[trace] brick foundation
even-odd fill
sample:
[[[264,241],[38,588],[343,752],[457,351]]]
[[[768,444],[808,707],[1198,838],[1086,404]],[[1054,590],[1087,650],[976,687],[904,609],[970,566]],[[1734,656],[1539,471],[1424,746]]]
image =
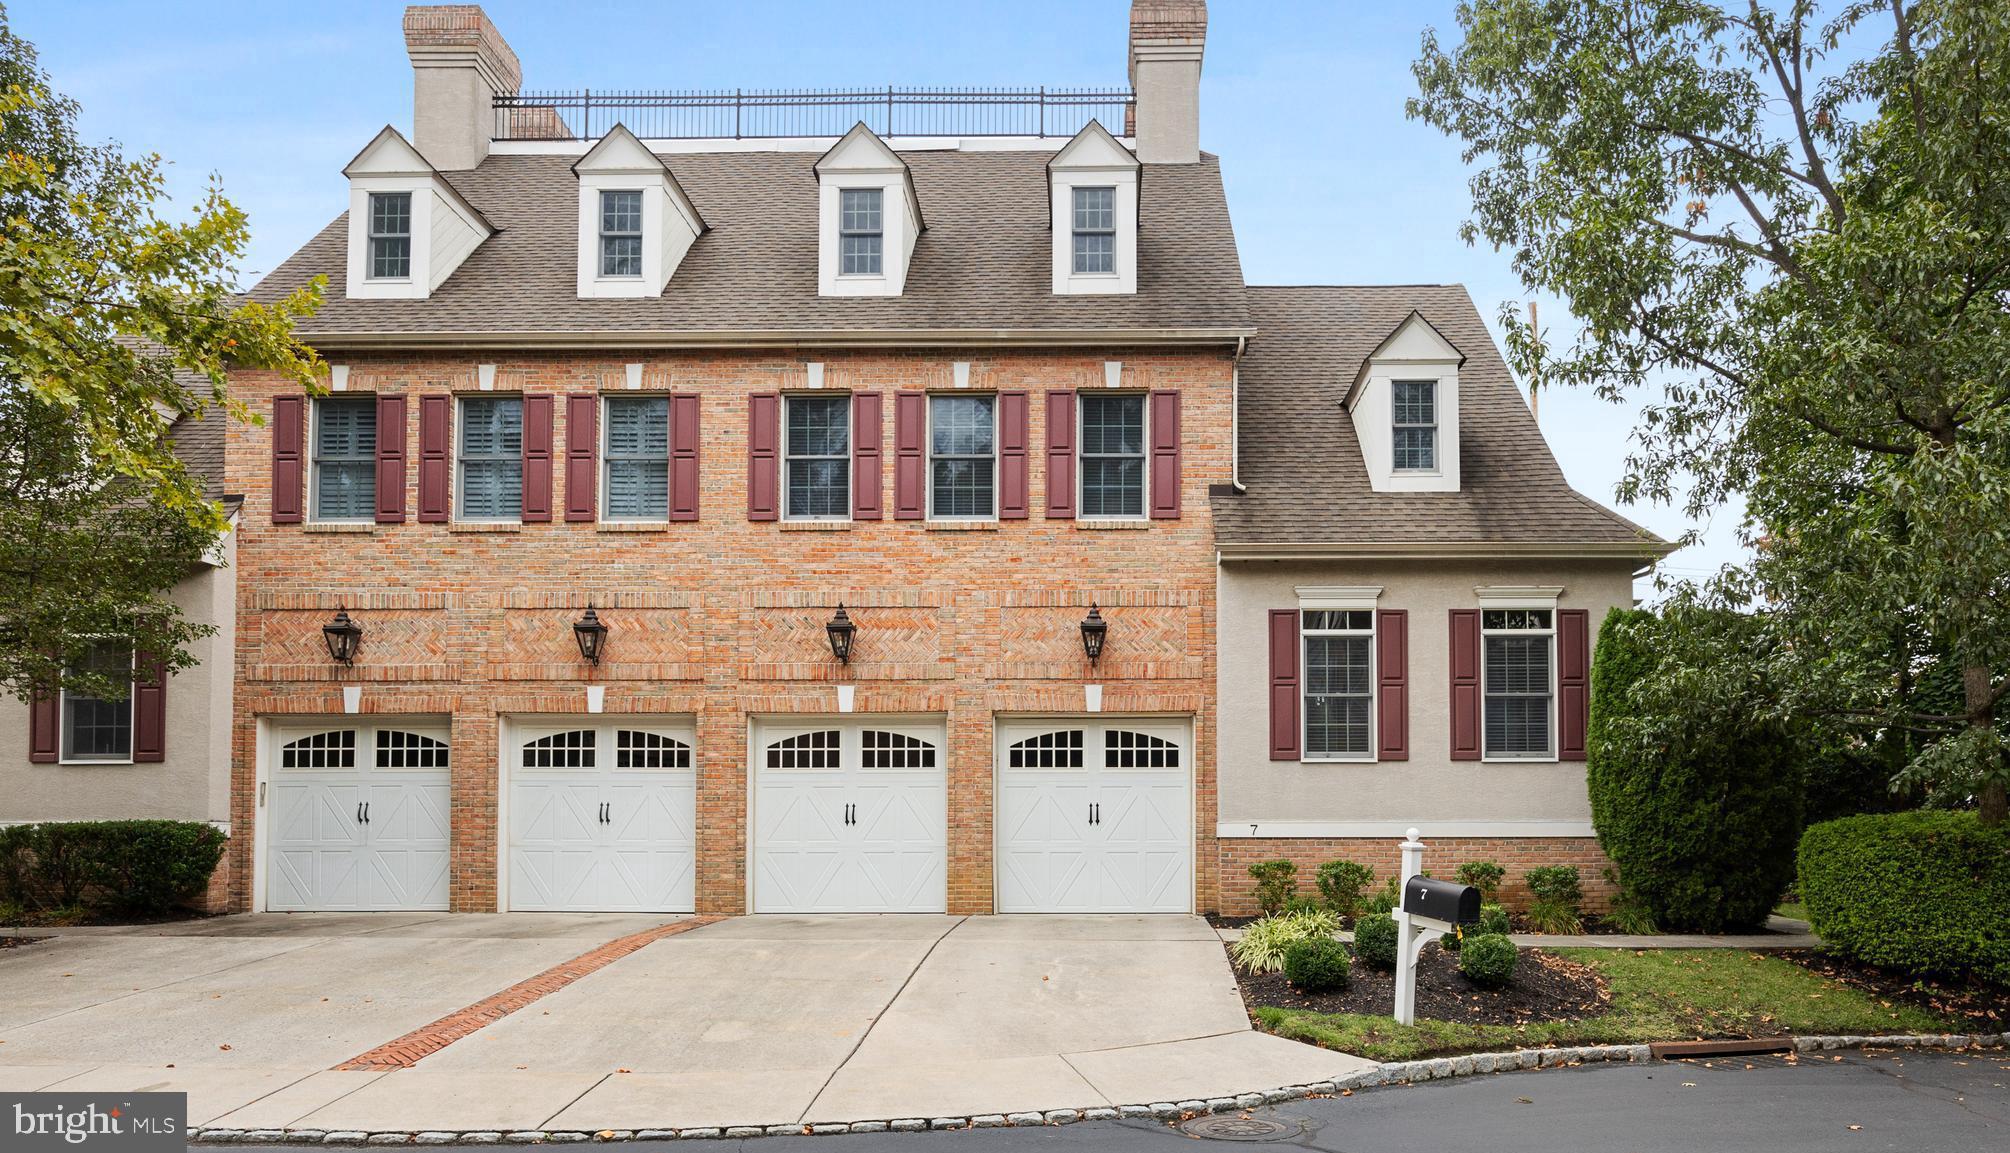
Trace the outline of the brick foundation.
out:
[[[1575,865],[1580,871],[1586,911],[1608,910],[1616,890],[1603,874],[1611,865],[1595,838],[1426,838],[1425,869],[1440,878],[1451,879],[1458,865],[1473,860],[1492,860],[1507,869],[1500,898],[1511,907],[1524,907],[1531,898],[1522,875],[1531,868],[1549,865]],[[1316,897],[1316,872],[1320,864],[1344,858],[1373,868],[1376,877],[1367,892],[1382,885],[1400,867],[1399,838],[1228,838],[1219,840],[1222,913],[1230,916],[1257,914],[1250,864],[1284,858],[1297,864],[1300,896]]]

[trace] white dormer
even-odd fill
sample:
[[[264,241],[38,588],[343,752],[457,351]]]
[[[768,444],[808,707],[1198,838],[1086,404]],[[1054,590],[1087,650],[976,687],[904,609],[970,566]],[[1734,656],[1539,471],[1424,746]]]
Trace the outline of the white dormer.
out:
[[[1135,294],[1137,287],[1140,162],[1094,119],[1054,155],[1048,166],[1052,244],[1052,292],[1058,295]]]
[[[496,229],[399,133],[388,125],[342,170],[351,183],[346,294],[355,299],[425,299]]]
[[[819,294],[825,297],[901,296],[914,247],[925,226],[908,165],[861,121],[815,163],[819,183],[818,244]]]
[[[1466,358],[1418,313],[1414,311],[1371,353],[1358,374],[1345,404],[1353,420],[1372,489],[1379,492],[1457,492],[1460,488],[1459,368]]]
[[[618,123],[572,167],[579,181],[578,255],[578,295],[582,298],[624,298],[658,296],[695,240],[707,226],[665,163]]]

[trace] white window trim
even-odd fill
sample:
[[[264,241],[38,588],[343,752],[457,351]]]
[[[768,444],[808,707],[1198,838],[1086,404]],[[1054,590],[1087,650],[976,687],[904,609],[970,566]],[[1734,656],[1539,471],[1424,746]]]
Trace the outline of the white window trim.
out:
[[[451,523],[469,525],[522,524],[521,498],[518,517],[468,517],[463,514],[466,489],[464,468],[467,460],[462,441],[464,426],[464,407],[467,400],[516,399],[521,406],[524,399],[523,394],[486,392],[475,394],[455,394],[453,414],[453,438],[450,474]],[[519,484],[522,480],[520,471]]]
[[[1379,759],[1378,700],[1379,678],[1378,649],[1379,624],[1372,599],[1364,603],[1327,604],[1308,610],[1301,599],[1298,625],[1300,741],[1301,764],[1359,764],[1376,763]],[[1309,753],[1309,710],[1305,702],[1309,694],[1309,644],[1305,643],[1310,635],[1350,637],[1366,636],[1368,643],[1368,734],[1367,749],[1365,753],[1314,756]],[[1307,630],[1304,615],[1306,611],[1367,611],[1369,615],[1369,630]]]
[[[594,189],[592,197],[595,210],[594,280],[610,282],[640,282],[645,279],[648,262],[647,253],[649,235],[649,197],[646,189],[638,187],[607,187]],[[638,231],[634,234],[641,250],[638,256],[638,271],[632,274],[613,274],[605,272],[604,242],[607,235],[604,229],[605,211],[605,198],[611,194],[635,194],[638,198]]]
[[[925,451],[924,504],[927,521],[953,523],[984,523],[998,520],[1000,499],[999,407],[996,393],[978,392],[926,393],[926,418],[924,424]],[[990,458],[992,466],[992,503],[989,515],[959,516],[937,515],[934,510],[934,464],[937,458],[934,450],[933,431],[934,403],[938,396],[953,398],[982,397],[990,400],[992,443]]]
[[[837,259],[835,278],[842,281],[863,282],[884,282],[887,278],[887,189],[879,184],[850,185],[839,183],[837,191],[838,204],[837,229]],[[880,271],[868,273],[848,273],[843,271],[843,239],[847,234],[843,225],[843,201],[845,194],[852,192],[880,192],[880,227],[877,233],[880,240]],[[864,232],[856,235],[870,235]]]
[[[1384,586],[1296,586],[1294,590],[1301,610],[1375,610]]]
[[[135,758],[136,724],[137,653],[129,648],[129,670],[128,695],[124,703],[128,722],[128,754],[123,758],[78,758],[68,755],[71,744],[67,700],[70,694],[66,688],[58,691],[57,711],[59,766],[117,766],[138,764]]]
[[[1482,763],[1517,764],[1541,764],[1560,763],[1558,701],[1559,697],[1556,605],[1563,588],[1559,586],[1484,586],[1475,589],[1482,614],[1489,610],[1539,610],[1551,612],[1550,627],[1545,630],[1525,629],[1487,630],[1482,615],[1479,651],[1479,723]],[[1549,698],[1547,743],[1550,751],[1543,755],[1492,754],[1487,748],[1486,726],[1486,638],[1490,636],[1544,636],[1548,643]]]
[[[781,520],[789,522],[847,523],[853,521],[856,450],[854,420],[855,413],[850,394],[825,391],[810,393],[784,393],[779,432],[779,498]],[[789,511],[789,464],[792,459],[832,459],[826,456],[795,457],[789,450],[789,408],[800,400],[813,399],[829,399],[835,396],[843,398],[842,409],[847,428],[846,451],[843,455],[846,465],[846,482],[843,487],[846,511],[841,515],[792,515]]]
[[[1075,441],[1074,458],[1076,511],[1078,519],[1091,523],[1119,522],[1126,523],[1149,521],[1151,507],[1152,417],[1149,393],[1132,390],[1115,390],[1079,394],[1075,408]],[[1084,497],[1086,474],[1083,430],[1087,405],[1082,402],[1082,397],[1134,397],[1140,399],[1142,414],[1142,465],[1140,510],[1137,514],[1087,513]]]
[[[1090,183],[1086,181],[1069,187],[1069,280],[1100,278],[1115,280],[1121,276],[1119,256],[1116,252],[1121,213],[1117,206],[1119,195],[1116,183],[1104,184]],[[1112,228],[1106,232],[1100,230],[1085,231],[1076,227],[1074,219],[1074,195],[1081,191],[1110,191],[1112,206]],[[1109,235],[1112,239],[1111,270],[1102,272],[1075,270],[1074,265],[1074,239],[1081,235]]]
[[[314,524],[375,524],[376,453],[374,449],[370,457],[372,482],[372,510],[367,515],[339,518],[318,515],[319,469],[319,434],[323,405],[331,401],[375,404],[375,396],[365,399],[357,394],[345,394],[341,396],[313,397],[307,452],[307,497],[306,522]]]
[[[421,189],[382,188],[366,190],[363,199],[365,209],[363,230],[364,234],[362,278],[368,285],[409,285],[414,281],[419,262],[417,227]],[[401,277],[381,277],[373,274],[374,263],[371,241],[376,238],[373,231],[375,216],[373,202],[375,198],[391,195],[403,195],[407,197],[407,274]]]
[[[1443,430],[1440,403],[1443,390],[1441,381],[1435,377],[1408,377],[1396,376],[1391,378],[1391,417],[1389,429],[1391,474],[1398,477],[1441,477],[1443,473]],[[1428,385],[1431,390],[1433,422],[1429,425],[1398,424],[1395,419],[1394,391],[1397,385],[1416,384]],[[1432,467],[1425,469],[1399,467],[1394,464],[1396,433],[1399,428],[1421,428],[1428,427],[1431,433]]]
[[[604,394],[599,395],[596,492],[599,523],[616,525],[627,524],[657,525],[669,523],[669,507],[666,499],[665,516],[630,518],[609,516],[608,486],[610,455],[607,448],[611,425],[607,413],[612,402],[642,398],[661,398],[667,401],[669,393],[638,391],[615,394]],[[674,438],[674,405],[666,423],[666,432]],[[672,453],[666,441],[666,482]]]

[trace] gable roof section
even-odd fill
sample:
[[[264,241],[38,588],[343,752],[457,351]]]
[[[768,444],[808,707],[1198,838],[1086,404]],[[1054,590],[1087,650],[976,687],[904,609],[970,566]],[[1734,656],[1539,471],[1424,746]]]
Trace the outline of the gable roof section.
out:
[[[1241,363],[1239,409],[1240,472],[1245,491],[1212,496],[1217,538],[1224,560],[1240,555],[1430,555],[1470,551],[1507,555],[1612,555],[1646,560],[1671,550],[1666,542],[1569,487],[1465,289],[1454,286],[1251,287],[1251,316],[1259,330]],[[1467,357],[1460,371],[1462,491],[1373,493],[1345,401],[1368,358],[1414,315]]]
[[[1140,233],[1140,269],[1137,295],[1058,296],[1051,292],[1052,259],[1046,167],[1055,152],[918,150],[900,154],[930,211],[929,230],[918,239],[903,296],[829,299],[818,296],[816,153],[775,151],[675,154],[678,181],[708,224],[660,296],[614,300],[577,298],[577,185],[568,156],[491,155],[477,168],[443,177],[500,228],[425,300],[349,300],[342,293],[347,221],[340,217],[262,281],[251,296],[268,302],[321,273],[330,277],[330,293],[321,311],[296,327],[321,348],[453,346],[591,347],[784,344],[809,342],[894,344],[1024,342],[1230,342],[1253,331],[1217,159],[1205,154],[1197,165],[1146,165],[1147,209]]]
[[[380,176],[414,176],[432,178],[443,194],[451,198],[459,208],[492,234],[496,226],[453,185],[394,127],[386,125],[341,171],[348,178]]]
[[[570,167],[574,175],[642,175],[662,180],[666,189],[676,202],[676,207],[690,223],[693,231],[702,234],[708,227],[666,161],[648,149],[625,125],[617,123]]]
[[[910,165],[861,120],[816,161],[812,168],[819,177],[826,173],[869,172],[900,172],[903,176],[909,208],[919,232],[927,232],[927,227]]]

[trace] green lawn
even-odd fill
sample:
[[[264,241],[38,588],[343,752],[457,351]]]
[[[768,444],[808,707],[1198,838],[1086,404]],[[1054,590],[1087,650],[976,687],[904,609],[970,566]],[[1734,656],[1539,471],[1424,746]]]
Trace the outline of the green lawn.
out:
[[[1460,1052],[1790,1033],[1861,1034],[1956,1031],[1958,1022],[1898,1003],[1887,1005],[1777,957],[1729,949],[1661,950],[1557,949],[1555,954],[1599,968],[1611,985],[1611,1011],[1592,1019],[1511,1026],[1466,1025],[1425,1019],[1410,1027],[1398,1026],[1391,1017],[1257,1008],[1254,1014],[1266,1031],[1385,1062]]]
[[[1799,902],[1782,902],[1774,911],[1777,915],[1805,922],[1809,920],[1804,903]]]

